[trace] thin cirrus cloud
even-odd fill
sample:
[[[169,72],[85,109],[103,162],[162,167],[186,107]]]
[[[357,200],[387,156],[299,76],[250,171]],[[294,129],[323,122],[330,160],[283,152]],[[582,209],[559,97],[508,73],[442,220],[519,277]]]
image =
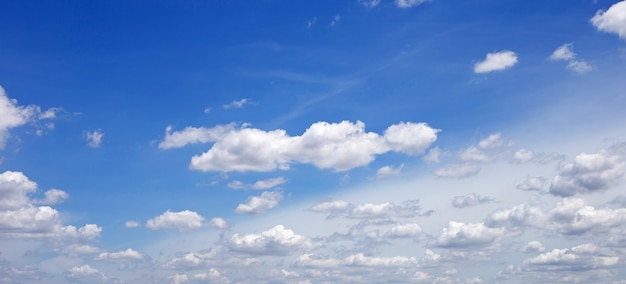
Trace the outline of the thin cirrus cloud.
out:
[[[167,129],[166,136],[159,146],[164,149],[184,146],[191,143],[214,142],[210,150],[200,155],[193,156],[190,165],[191,169],[203,171],[237,171],[241,172],[252,171],[264,172],[278,169],[287,170],[293,162],[312,164],[321,169],[332,169],[336,171],[346,171],[356,167],[367,165],[378,155],[392,151],[412,155],[418,155],[436,141],[439,130],[432,128],[425,123],[404,122],[392,125],[385,130],[384,135],[365,131],[365,124],[359,121],[355,123],[343,121],[339,123],[318,122],[313,124],[300,136],[290,136],[282,129],[267,131],[254,128],[235,128],[230,125],[211,128],[187,128],[179,132],[170,132],[171,128]]]
[[[505,70],[512,67],[517,64],[518,60],[518,56],[515,52],[507,50],[498,52],[488,53],[483,61],[475,63],[474,68],[474,72],[479,74]]]

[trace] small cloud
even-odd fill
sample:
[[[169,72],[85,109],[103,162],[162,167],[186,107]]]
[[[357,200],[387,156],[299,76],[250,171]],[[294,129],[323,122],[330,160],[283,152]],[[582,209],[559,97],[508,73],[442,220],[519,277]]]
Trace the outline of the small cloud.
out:
[[[440,162],[440,158],[442,154],[442,152],[440,148],[436,147],[432,149],[422,158],[422,159],[428,163],[438,163]]]
[[[368,8],[372,8],[378,6],[380,2],[380,0],[359,0],[358,2],[362,5]]]
[[[228,228],[229,226],[229,225],[223,218],[219,217],[215,217],[214,219],[213,217],[209,223],[210,226],[221,229]]]
[[[336,14],[331,21],[330,25],[331,27],[336,25],[341,19],[341,16],[338,14]]]
[[[493,202],[494,200],[493,198],[482,196],[473,193],[462,196],[455,196],[451,202],[454,207],[458,208],[462,208],[480,205],[486,203]]]
[[[233,189],[245,189],[262,190],[266,189],[273,188],[286,182],[288,180],[283,177],[278,177],[274,178],[271,178],[263,180],[259,180],[252,184],[246,184],[242,182],[237,180],[229,182],[227,186]]]
[[[89,147],[95,148],[99,148],[101,144],[104,134],[101,130],[93,130],[95,131],[90,131],[85,134],[88,144]]]
[[[211,112],[211,108],[210,107],[206,107],[203,111],[206,115],[207,114]]]
[[[474,73],[487,73],[497,71],[501,71],[509,68],[517,64],[518,60],[517,54],[515,52],[507,50],[493,53],[488,53],[483,61],[479,62],[474,65]]]
[[[435,175],[440,177],[451,178],[463,178],[475,175],[481,170],[478,166],[471,164],[453,164],[440,169],[435,171]]]
[[[65,192],[61,190],[55,189],[51,189],[47,191],[46,190],[44,199],[38,200],[34,200],[33,203],[36,204],[41,204],[50,205],[60,203],[69,198],[69,195]]]
[[[545,249],[543,245],[540,242],[536,241],[530,241],[522,250],[522,252],[531,253],[541,253],[545,251]]]
[[[140,223],[136,221],[130,220],[125,222],[125,227],[130,228],[135,228],[140,226]]]
[[[521,190],[530,191],[539,191],[543,188],[547,181],[547,179],[543,177],[528,177],[523,183],[516,185],[516,188]]]
[[[98,260],[106,261],[110,261],[117,262],[115,261],[135,260],[142,259],[143,255],[136,251],[130,248],[128,248],[128,249],[124,251],[114,252],[104,252],[99,254],[95,259]]]
[[[243,203],[238,205],[235,210],[235,214],[236,213],[252,214],[251,215],[263,213],[277,206],[282,199],[282,192],[278,191],[264,192],[259,196],[254,196],[249,198],[247,203]]]
[[[573,59],[577,56],[576,55],[573,51],[573,43],[565,43],[559,47],[553,52],[549,58],[551,60],[569,60]]]
[[[307,21],[307,29],[309,29],[313,27],[317,21],[317,19],[318,18],[314,17],[313,18]]]
[[[611,33],[616,33],[621,39],[626,40],[626,17],[623,15],[626,15],[626,1],[622,1],[612,5],[607,11],[599,10],[589,21],[600,31]]]
[[[429,1],[430,0],[396,0],[395,3],[397,7],[402,8],[409,8],[417,6]]]
[[[250,103],[250,100],[246,98],[238,100],[232,102],[228,104],[223,105],[224,110],[225,109],[238,108],[243,108],[243,106]]]
[[[585,73],[593,70],[595,68],[587,62],[583,60],[571,60],[566,67],[566,69],[573,71],[579,74]]]
[[[388,177],[397,176],[401,174],[401,170],[403,169],[404,165],[405,164],[401,164],[400,166],[394,168],[394,167],[389,165],[385,166],[382,167],[377,170],[376,176],[379,178],[384,178]]]
[[[172,212],[168,210],[162,214],[147,221],[146,226],[147,227],[153,230],[162,229],[171,229],[176,228],[180,231],[185,231],[202,227],[202,223],[205,219],[197,213],[189,210],[186,210],[178,212]]]

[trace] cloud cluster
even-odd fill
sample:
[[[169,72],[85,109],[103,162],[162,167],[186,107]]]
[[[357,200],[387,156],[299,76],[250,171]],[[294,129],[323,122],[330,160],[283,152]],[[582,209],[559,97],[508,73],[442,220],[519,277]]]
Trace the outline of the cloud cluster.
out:
[[[286,255],[301,250],[308,250],[318,246],[311,240],[304,236],[295,234],[293,230],[287,229],[282,225],[278,225],[268,230],[264,231],[259,234],[247,234],[243,235],[235,234],[228,240],[228,246],[231,250],[243,253],[258,255]]]
[[[465,223],[450,221],[447,227],[443,228],[435,241],[435,246],[445,248],[466,248],[480,246],[487,246],[494,242],[495,240],[504,235],[505,230],[501,228],[490,228],[481,223]]]
[[[377,155],[392,151],[403,153],[409,155],[419,155],[436,140],[439,130],[422,123],[405,122],[393,125],[387,128],[383,135],[365,131],[365,124],[359,121],[355,123],[344,121],[338,123],[318,122],[313,124],[300,136],[290,136],[283,130],[266,131],[254,128],[226,126],[217,126],[213,128],[188,128],[179,132],[170,132],[171,128],[167,129],[165,139],[160,143],[161,148],[181,147],[190,143],[215,142],[210,150],[200,155],[192,157],[190,168],[203,171],[271,171],[277,169],[288,169],[292,163],[301,163],[312,164],[321,169],[332,169],[336,171],[344,171],[369,164]]]
[[[529,270],[550,271],[585,271],[593,269],[610,267],[618,264],[619,257],[612,256],[610,252],[605,251],[593,244],[588,243],[570,248],[560,249],[555,249],[549,252],[544,253],[526,260],[524,264]]]
[[[202,227],[204,219],[205,218],[193,211],[187,210],[182,211],[178,212],[173,212],[169,210],[160,215],[150,219],[146,223],[146,227],[147,227],[153,230],[164,229],[172,229],[176,228],[180,231],[185,231]]]
[[[565,43],[559,47],[553,52],[549,58],[550,60],[561,61],[567,61],[568,63],[566,69],[573,71],[580,74],[593,70],[593,66],[584,60],[579,60],[575,59],[576,55],[573,50],[573,43]]]

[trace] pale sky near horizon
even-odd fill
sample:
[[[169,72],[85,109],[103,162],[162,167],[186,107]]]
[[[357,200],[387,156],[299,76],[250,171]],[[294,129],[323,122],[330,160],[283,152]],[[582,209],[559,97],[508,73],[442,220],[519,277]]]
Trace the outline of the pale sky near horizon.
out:
[[[230,1],[216,0],[164,1],[25,1],[0,2],[0,283],[588,283],[626,283],[626,49],[626,1],[582,0],[527,1],[363,0],[337,1]]]

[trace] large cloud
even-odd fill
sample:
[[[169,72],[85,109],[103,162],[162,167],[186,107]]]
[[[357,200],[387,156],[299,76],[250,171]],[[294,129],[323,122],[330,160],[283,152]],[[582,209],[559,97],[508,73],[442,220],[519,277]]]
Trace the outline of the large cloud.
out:
[[[413,123],[409,122],[392,125],[385,131],[383,136],[372,132],[365,132],[365,124],[359,121],[355,123],[343,121],[339,123],[318,122],[313,124],[300,136],[290,136],[282,129],[267,131],[254,128],[230,128],[230,126],[217,126],[213,128],[188,128],[180,132],[171,132],[171,128],[167,128],[166,137],[159,147],[164,148],[181,147],[189,143],[214,142],[210,150],[200,155],[192,157],[190,168],[205,171],[269,171],[289,168],[291,163],[303,163],[312,164],[319,168],[343,171],[369,164],[377,155],[392,151],[413,155],[420,154],[437,139],[438,130],[431,127],[424,123]]]
[[[598,30],[611,33],[615,33],[622,39],[626,40],[626,1],[622,1],[612,5],[608,10],[604,11],[600,10],[591,18],[591,22]]]
[[[508,50],[492,53],[488,53],[483,61],[479,62],[474,65],[474,73],[487,73],[497,71],[501,71],[509,68],[513,66],[518,62],[518,58],[516,53]]]
[[[559,173],[553,180],[550,189],[551,194],[559,196],[571,196],[580,193],[590,193],[606,189],[622,180],[626,172],[626,144],[618,144],[608,149],[592,154],[582,153],[576,156],[575,161],[562,165],[559,169]]]
[[[306,250],[314,248],[317,245],[311,240],[304,236],[295,234],[293,230],[287,229],[282,225],[278,225],[270,229],[259,234],[247,234],[243,235],[235,234],[229,239],[228,244],[229,248],[234,251],[250,254],[271,255],[287,255],[300,250]]]
[[[24,125],[28,123],[43,119],[50,119],[55,117],[56,109],[52,108],[43,113],[40,107],[35,105],[23,106],[19,106],[16,99],[9,99],[4,90],[0,85],[0,149],[4,148],[11,129]]]
[[[582,271],[600,268],[604,268],[618,265],[619,257],[610,255],[610,252],[605,251],[593,244],[583,244],[571,248],[559,249],[555,249],[549,252],[544,253],[526,260],[524,264],[529,270],[552,271]]]
[[[156,217],[149,219],[146,223],[146,227],[154,230],[161,229],[171,229],[176,228],[180,231],[185,231],[202,227],[204,219],[205,218],[193,211],[187,210],[182,211],[178,212],[172,212],[168,210],[160,215]]]
[[[498,228],[490,228],[481,223],[465,223],[450,221],[448,226],[443,228],[435,241],[435,246],[446,248],[463,248],[489,245],[505,233],[504,229]]]
[[[548,216],[551,224],[556,230],[564,234],[571,235],[578,235],[590,232],[606,232],[615,227],[619,226],[623,226],[626,219],[626,208],[615,209],[607,208],[603,208],[597,209],[586,204],[584,200],[577,198],[566,198],[558,203],[557,206],[548,212]]]

